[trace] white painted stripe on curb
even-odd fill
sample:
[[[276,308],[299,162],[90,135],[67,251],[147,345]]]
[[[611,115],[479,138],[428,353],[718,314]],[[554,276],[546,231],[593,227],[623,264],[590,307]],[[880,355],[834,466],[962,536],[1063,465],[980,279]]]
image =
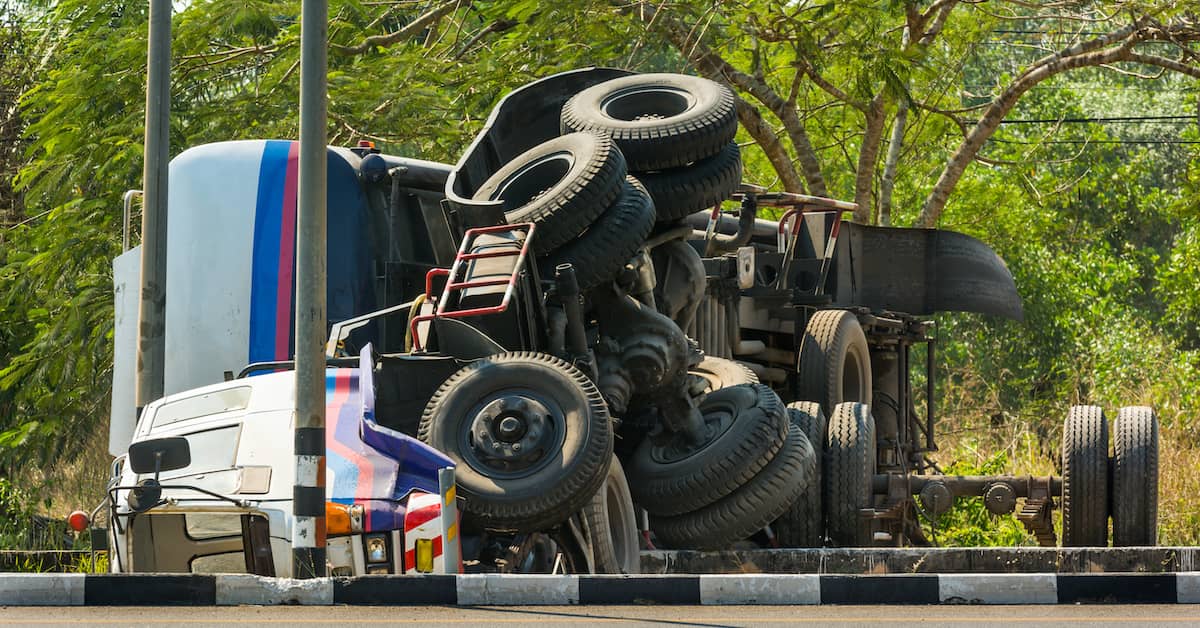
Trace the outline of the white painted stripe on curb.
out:
[[[571,605],[579,603],[579,576],[498,574],[466,574],[456,576],[457,599],[458,605]]]
[[[700,596],[701,604],[708,605],[753,604],[788,605],[814,605],[821,602],[820,575],[782,574],[729,574],[727,575],[700,575],[699,580]]]
[[[1200,604],[1200,572],[1181,572],[1176,574],[1177,596],[1177,603],[1196,604]]]
[[[67,574],[40,573],[36,574],[0,574],[0,605],[27,606],[82,606],[85,601],[85,574]]]
[[[225,574],[215,576],[215,603],[220,606],[241,605],[333,605],[333,580],[329,578],[302,579],[272,578],[246,574]]]
[[[997,604],[1058,604],[1057,574],[1045,573],[1016,573],[1014,574],[943,574],[938,576],[939,600],[944,603]]]

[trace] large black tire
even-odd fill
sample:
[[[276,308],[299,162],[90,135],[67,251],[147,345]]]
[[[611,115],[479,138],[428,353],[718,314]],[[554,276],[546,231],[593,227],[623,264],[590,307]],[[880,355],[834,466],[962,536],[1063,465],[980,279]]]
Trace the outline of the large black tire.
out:
[[[574,266],[581,289],[587,289],[613,279],[629,260],[642,246],[654,223],[654,207],[649,195],[641,183],[631,177],[627,177],[620,195],[613,204],[577,238],[560,247],[539,261],[543,277],[554,277],[554,269],[559,264],[570,263]]]
[[[621,191],[626,174],[625,160],[610,138],[588,133],[571,133],[538,145],[513,159],[484,182],[473,196],[473,200],[503,200],[506,220],[510,223],[533,222],[537,227],[532,246],[537,253],[547,253],[578,236],[613,203]]]
[[[728,387],[747,384],[758,384],[759,380],[752,370],[741,363],[728,359],[711,356],[705,356],[697,365],[689,369],[690,373],[704,380],[705,386],[704,392],[708,393]]]
[[[564,104],[561,114],[562,132],[591,131],[611,136],[620,148],[633,171],[656,170],[684,166],[715,155],[734,139],[738,127],[733,92],[726,87],[703,78],[676,74],[638,74],[606,81],[579,92]]]
[[[823,470],[824,450],[826,439],[827,420],[818,403],[806,401],[787,404],[790,422],[803,431],[814,451],[814,472],[798,498],[771,526],[781,547],[820,547],[824,544],[825,528],[825,516],[823,506]]]
[[[693,511],[725,497],[756,475],[777,453],[783,445],[788,429],[783,404],[771,389],[759,384],[723,388],[707,396],[699,405],[708,429],[708,442],[696,448],[689,446],[683,434],[671,434],[665,439],[646,438],[630,458],[627,472],[635,501],[653,515],[672,516]]]
[[[843,402],[872,403],[872,374],[869,350],[864,332],[854,314],[843,310],[822,310],[814,313],[807,324],[798,361],[798,399],[817,401],[830,417],[834,407]]]
[[[1157,542],[1158,478],[1158,420],[1154,411],[1150,406],[1121,407],[1114,424],[1114,445],[1112,491],[1113,546],[1154,546]]]
[[[592,550],[595,572],[605,574],[635,574],[640,572],[640,536],[630,490],[622,467],[618,459],[614,457],[604,483],[581,513],[592,543]]]
[[[661,542],[668,547],[679,549],[727,549],[731,544],[749,537],[777,518],[797,499],[813,473],[815,457],[807,438],[799,427],[791,425],[782,449],[759,473],[728,496],[698,510],[674,517],[652,518],[651,527]]]
[[[828,536],[837,547],[862,547],[871,545],[871,527],[859,512],[873,505],[872,481],[876,465],[875,425],[869,407],[863,403],[845,402],[836,405],[829,421],[825,457],[825,486],[824,503]]]
[[[1095,406],[1073,406],[1069,411],[1064,425],[1062,451],[1062,497],[1063,545],[1069,547],[1107,547],[1108,523],[1108,426],[1102,408]]]
[[[570,364],[553,356],[530,352],[501,354],[478,360],[455,373],[440,386],[426,406],[418,430],[418,438],[455,460],[457,491],[465,500],[465,510],[478,518],[484,527],[522,532],[541,530],[561,523],[588,503],[604,480],[613,450],[613,434],[606,405],[588,377]]]
[[[654,201],[658,221],[674,221],[699,211],[710,209],[736,192],[741,181],[742,166],[738,144],[731,142],[716,155],[696,162],[685,167],[648,172],[639,172],[635,175],[646,187]]]

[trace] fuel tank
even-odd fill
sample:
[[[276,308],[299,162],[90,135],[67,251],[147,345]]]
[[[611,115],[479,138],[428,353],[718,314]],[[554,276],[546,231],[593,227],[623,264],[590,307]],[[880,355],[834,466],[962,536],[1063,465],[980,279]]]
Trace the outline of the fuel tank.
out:
[[[298,142],[276,140],[249,140],[204,144],[181,153],[170,163],[168,213],[165,391],[169,394],[222,381],[224,371],[236,372],[251,362],[290,360],[293,356],[295,247],[298,167]],[[374,286],[369,206],[357,173],[360,157],[348,149],[330,148],[327,154],[327,311],[330,324],[378,309]]]

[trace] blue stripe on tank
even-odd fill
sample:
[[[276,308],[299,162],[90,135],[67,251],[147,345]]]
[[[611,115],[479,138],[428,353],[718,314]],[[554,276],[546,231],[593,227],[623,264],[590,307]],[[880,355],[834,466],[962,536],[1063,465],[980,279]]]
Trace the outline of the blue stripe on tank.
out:
[[[248,363],[287,359],[288,356],[276,356],[275,350],[280,242],[283,198],[290,145],[290,141],[266,141],[260,167],[256,205],[251,274],[250,319]]]

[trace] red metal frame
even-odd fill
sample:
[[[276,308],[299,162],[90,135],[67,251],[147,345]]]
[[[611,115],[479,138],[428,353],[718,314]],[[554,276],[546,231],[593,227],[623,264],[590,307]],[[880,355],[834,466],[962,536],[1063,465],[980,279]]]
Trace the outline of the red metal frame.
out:
[[[509,305],[521,272],[525,266],[535,229],[534,223],[517,223],[470,229],[466,231],[455,259],[449,269],[438,268],[429,270],[426,275],[426,299],[433,293],[433,280],[437,277],[447,277],[447,282],[432,314],[415,316],[409,321],[414,353],[423,351],[417,326],[424,322],[430,322],[440,317],[449,318],[460,318],[500,313],[505,311]],[[453,292],[472,288],[507,285],[500,305],[449,311],[445,310]],[[517,257],[512,273],[507,279],[490,279],[471,281],[455,281],[466,268],[463,262],[500,257]],[[526,231],[526,236],[520,249],[516,251],[510,250],[468,253],[477,237],[484,234],[518,231]]]

